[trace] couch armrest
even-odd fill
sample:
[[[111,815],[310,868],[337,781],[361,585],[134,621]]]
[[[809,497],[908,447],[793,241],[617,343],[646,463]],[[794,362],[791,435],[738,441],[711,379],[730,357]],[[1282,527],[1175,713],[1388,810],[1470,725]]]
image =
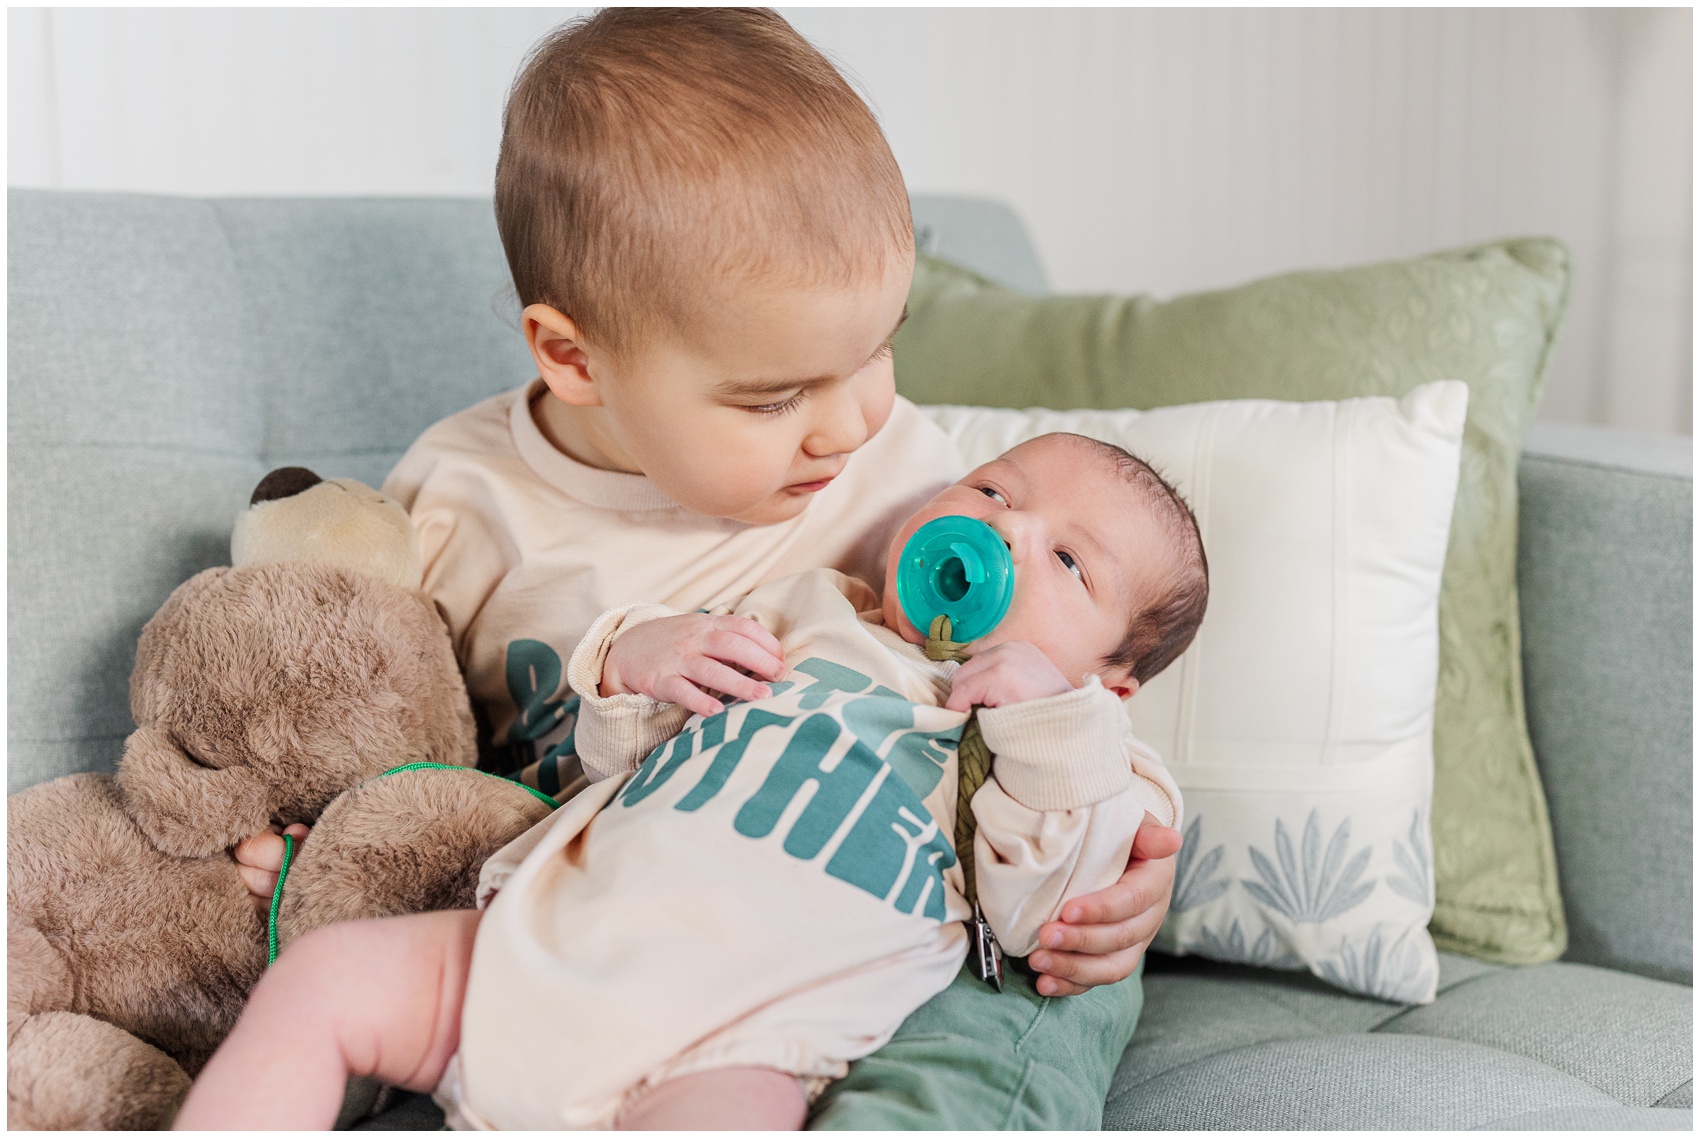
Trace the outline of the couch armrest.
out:
[[[1565,958],[1692,983],[1692,439],[1578,427],[1537,426],[1529,431],[1520,472],[1519,586],[1528,720],[1554,828],[1570,941]]]

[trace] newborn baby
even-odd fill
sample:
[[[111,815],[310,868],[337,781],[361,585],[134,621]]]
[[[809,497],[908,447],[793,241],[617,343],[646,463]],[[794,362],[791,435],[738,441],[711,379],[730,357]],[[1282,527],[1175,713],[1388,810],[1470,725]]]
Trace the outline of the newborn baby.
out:
[[[1107,443],[1055,433],[1022,444],[942,492],[907,521],[890,548],[883,606],[863,582],[823,569],[760,586],[721,613],[678,614],[656,605],[614,609],[597,620],[569,662],[569,680],[582,698],[575,747],[596,782],[486,864],[480,889],[487,911],[365,922],[391,959],[434,938],[446,945],[437,970],[334,963],[371,954],[349,945],[320,969],[364,970],[362,983],[323,986],[372,1008],[374,1046],[418,1048],[420,1080],[433,1078],[452,1125],[465,1128],[676,1128],[712,1118],[717,1127],[799,1127],[812,1095],[887,1040],[908,1015],[951,982],[967,954],[971,890],[1006,953],[1024,957],[1065,902],[1117,880],[1144,816],[1178,826],[1181,796],[1156,755],[1133,738],[1121,703],[1186,649],[1204,614],[1208,574],[1196,523],[1178,494],[1145,464]],[[1007,616],[958,662],[931,659],[898,602],[895,575],[905,541],[926,522],[950,514],[984,520],[1010,547],[1016,583]],[[216,1105],[227,1101],[276,1124],[277,1106],[256,1102],[252,1074],[307,1044],[259,999],[203,1076],[178,1125],[238,1121]],[[972,710],[993,763],[978,790],[959,786],[957,749]],[[972,835],[958,842],[958,793],[971,794]],[[382,1011],[404,1003],[442,1008],[435,1017]]]

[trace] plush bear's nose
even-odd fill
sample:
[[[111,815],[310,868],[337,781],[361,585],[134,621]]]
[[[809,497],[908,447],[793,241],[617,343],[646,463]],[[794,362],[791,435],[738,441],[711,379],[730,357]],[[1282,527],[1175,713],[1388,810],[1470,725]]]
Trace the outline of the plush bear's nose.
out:
[[[270,472],[256,485],[249,505],[290,497],[302,492],[321,482],[321,478],[310,470],[302,467],[283,467]]]

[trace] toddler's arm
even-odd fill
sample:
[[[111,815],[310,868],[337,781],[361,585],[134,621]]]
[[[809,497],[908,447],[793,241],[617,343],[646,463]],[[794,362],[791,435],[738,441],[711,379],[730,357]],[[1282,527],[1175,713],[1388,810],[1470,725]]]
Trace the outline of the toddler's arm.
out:
[[[770,692],[764,683],[734,669],[743,668],[760,677],[776,680],[784,668],[779,642],[756,622],[745,617],[681,614],[661,605],[633,605],[608,611],[593,623],[568,662],[567,680],[582,699],[574,736],[575,748],[587,774],[595,780],[632,772],[652,750],[678,733],[692,713],[714,715],[723,707],[708,691],[720,691],[742,699],[764,699]]]

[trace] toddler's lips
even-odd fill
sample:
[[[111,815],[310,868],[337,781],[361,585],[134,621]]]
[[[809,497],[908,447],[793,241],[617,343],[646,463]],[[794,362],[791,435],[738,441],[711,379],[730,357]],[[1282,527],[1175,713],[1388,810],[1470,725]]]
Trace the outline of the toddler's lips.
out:
[[[813,493],[825,488],[836,476],[807,482],[796,483],[785,488],[789,491],[804,493]]]

